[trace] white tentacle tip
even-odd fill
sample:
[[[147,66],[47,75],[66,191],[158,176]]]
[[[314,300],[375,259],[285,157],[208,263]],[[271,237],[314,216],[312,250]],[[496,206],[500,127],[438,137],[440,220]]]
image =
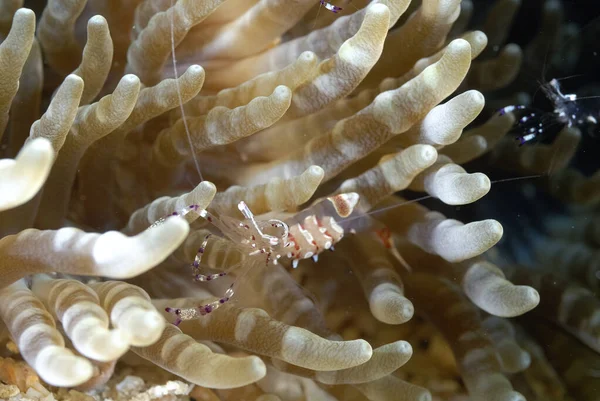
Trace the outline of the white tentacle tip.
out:
[[[60,387],[70,387],[77,386],[86,382],[92,377],[94,370],[92,364],[86,359],[74,355],[68,350],[59,346],[51,345],[41,350],[36,357],[34,367],[42,379],[48,384]]]
[[[356,354],[357,358],[369,360],[372,356],[373,355],[373,351],[372,347],[367,341],[360,339],[357,340],[349,341],[349,343],[354,343],[352,344],[357,345],[357,350]]]
[[[266,376],[267,372],[267,369],[265,364],[261,359],[260,357],[256,356],[251,356],[249,357],[251,361],[250,368],[249,370],[253,372],[255,376],[259,379],[258,380]]]
[[[466,51],[467,51],[468,49],[469,53],[471,48],[469,42],[463,39],[458,38],[450,42],[446,48],[446,51],[450,53],[454,53]]]
[[[274,90],[272,94],[273,98],[280,101],[287,101],[291,100],[292,93],[291,89],[284,85],[278,85]]]
[[[133,238],[145,245],[148,250],[151,250],[153,246],[167,250],[170,249],[169,253],[173,251],[185,238],[189,232],[189,224],[182,217],[176,216],[168,218],[162,225],[148,229]]]
[[[77,75],[72,73],[73,74],[69,74],[63,81],[63,86],[68,87],[71,85],[76,85],[76,88],[80,87],[83,88],[84,82],[82,78]]]
[[[27,147],[38,152],[39,153],[43,152],[47,152],[48,150],[52,150],[52,147],[50,142],[48,139],[41,137],[33,139],[29,142]]]
[[[316,177],[323,177],[325,172],[324,172],[323,168],[317,165],[312,165],[305,171],[309,174]]]
[[[189,233],[189,224],[181,217],[175,216],[166,219],[163,224],[152,227],[133,237],[128,237],[118,232],[108,232],[100,236],[93,248],[92,255],[94,262],[98,265],[99,275],[115,278],[130,278],[141,274],[165,260],[183,241]]]
[[[140,81],[138,77],[134,74],[128,74],[123,76],[119,82],[120,85],[135,86],[140,84]]]
[[[418,151],[419,161],[422,161],[424,165],[428,166],[432,164],[437,160],[438,154],[437,150],[433,146],[424,144],[426,145],[414,145]]]
[[[9,159],[4,159],[0,160],[0,211],[16,207],[25,203],[34,197],[45,182],[51,169],[54,159],[54,151],[50,141],[43,137],[39,137],[27,142],[17,156],[15,160]]]
[[[95,15],[88,20],[88,26],[93,26],[91,25],[98,26],[107,26],[107,20],[101,15]]]
[[[373,3],[368,6],[366,10],[367,14],[373,14],[377,13],[380,14],[389,13],[389,9],[385,4],[381,3]]]
[[[140,311],[139,309],[135,309],[132,313],[123,315],[121,320],[126,324],[120,323],[119,327],[126,331],[129,338],[130,343],[135,346],[148,346],[153,344],[159,339],[163,332],[166,325],[164,318],[156,311]]]
[[[314,52],[310,51],[304,51],[297,59],[307,63],[312,63],[316,64],[317,60],[318,62],[318,58],[317,56]]]
[[[480,308],[492,315],[502,317],[516,317],[528,312],[534,308],[539,304],[540,298],[539,294],[534,288],[527,286],[515,285],[506,279],[503,272],[496,266],[488,262],[478,262],[470,266],[463,279],[463,289],[468,298]]]
[[[200,74],[204,73],[204,71],[203,67],[197,64],[192,64],[194,65],[190,65],[186,71],[187,73],[188,71],[191,73],[196,74]]]
[[[414,306],[407,298],[403,296],[399,287],[393,284],[387,283],[382,283],[373,289],[369,298],[369,304],[371,312],[376,319],[384,323],[394,325],[405,323],[413,317],[414,313]]]
[[[92,334],[84,348],[78,349],[82,354],[92,359],[103,362],[113,361],[117,359],[127,352],[129,345],[125,333],[118,329],[114,329],[110,330],[98,330]]]
[[[35,18],[35,14],[31,9],[25,8],[21,8],[17,10],[14,17],[15,19],[20,18]]]

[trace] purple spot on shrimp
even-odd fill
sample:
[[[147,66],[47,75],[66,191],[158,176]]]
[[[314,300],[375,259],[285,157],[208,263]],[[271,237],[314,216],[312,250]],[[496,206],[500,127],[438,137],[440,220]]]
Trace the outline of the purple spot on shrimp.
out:
[[[209,305],[207,305],[204,309],[206,313],[210,313],[212,311],[212,307]]]

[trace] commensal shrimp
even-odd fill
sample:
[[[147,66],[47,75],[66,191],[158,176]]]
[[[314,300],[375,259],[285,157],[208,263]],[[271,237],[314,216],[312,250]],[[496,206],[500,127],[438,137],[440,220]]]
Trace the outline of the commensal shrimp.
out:
[[[330,3],[323,0],[320,0],[320,6],[325,6],[326,9],[334,13],[337,13],[343,9]]]
[[[572,127],[581,127],[586,124],[597,125],[598,119],[592,113],[584,109],[579,102],[576,94],[562,94],[559,83],[557,79],[552,79],[551,81],[542,85],[541,90],[552,103],[554,108],[552,113],[533,108],[523,105],[510,105],[498,110],[499,115],[503,115],[507,113],[514,112],[529,111],[519,119],[517,123],[518,129],[521,133],[517,138],[520,142],[520,146],[535,139],[544,134],[545,130],[551,126],[556,125]]]
[[[257,220],[244,201],[239,202],[238,208],[246,220],[241,221],[223,216],[217,217],[196,205],[191,205],[156,221],[151,227],[159,225],[172,216],[184,216],[191,212],[196,213],[214,226],[233,244],[232,249],[240,249],[249,257],[253,259],[264,257],[265,266],[278,263],[282,257],[291,260],[292,267],[296,268],[300,260],[311,258],[316,262],[320,253],[328,249],[333,250],[333,245],[342,239],[344,231],[332,215],[331,206],[340,217],[349,217],[358,201],[358,194],[348,193],[330,197],[315,204],[287,221],[277,219]],[[176,316],[175,325],[179,325],[184,320],[188,320],[207,315],[230,300],[234,294],[234,281],[221,298],[206,304],[190,308],[165,308],[166,311]],[[202,274],[200,268],[205,251],[212,234],[208,234],[197,251],[191,266],[195,281],[213,281],[228,274],[224,272],[208,275]]]

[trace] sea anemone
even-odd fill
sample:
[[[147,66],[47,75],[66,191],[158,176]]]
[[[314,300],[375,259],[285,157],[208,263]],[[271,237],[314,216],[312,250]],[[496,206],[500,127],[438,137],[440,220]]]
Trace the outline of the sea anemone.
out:
[[[1,336],[12,356],[25,362],[2,359],[0,376],[8,396],[64,397],[63,387],[86,391],[98,398],[157,398],[168,395],[213,400],[428,400],[467,396],[474,400],[522,400],[509,375],[526,370],[534,359],[508,319],[531,311],[541,300],[530,282],[514,286],[501,269],[481,256],[502,237],[503,227],[494,219],[464,223],[400,197],[399,191],[417,191],[453,207],[476,202],[490,191],[491,182],[484,173],[468,173],[461,165],[493,149],[514,123],[512,115],[496,116],[481,126],[462,132],[484,109],[482,90],[497,89],[516,79],[522,52],[515,44],[481,62],[471,62],[485,49],[487,38],[482,31],[463,32],[472,4],[455,0],[397,0],[351,1],[339,15],[326,14],[315,0],[169,0],[121,1],[49,0],[39,19],[19,1],[1,3],[0,31],[5,37],[0,47],[0,124],[6,128],[0,174],[0,300]],[[514,1],[499,1],[492,15],[510,15]]]

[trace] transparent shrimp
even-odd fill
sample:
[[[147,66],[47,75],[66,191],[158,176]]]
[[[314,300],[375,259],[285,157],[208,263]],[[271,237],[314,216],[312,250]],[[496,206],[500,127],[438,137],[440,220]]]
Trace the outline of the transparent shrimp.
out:
[[[343,9],[330,3],[323,0],[320,0],[320,7],[323,6],[328,10],[334,13],[337,13]]]
[[[558,79],[554,79],[542,85],[541,90],[552,104],[554,108],[553,112],[546,112],[542,110],[523,105],[510,105],[498,110],[499,115],[503,115],[511,112],[524,113],[519,119],[517,123],[517,130],[522,134],[517,137],[519,141],[520,146],[543,136],[547,129],[552,126],[562,126],[584,128],[589,131],[590,126],[596,126],[600,117],[597,112],[591,111],[581,105],[580,100],[589,98],[578,98],[576,94],[562,94]]]
[[[151,227],[159,226],[171,216],[184,216],[189,213],[196,213],[217,228],[232,245],[230,249],[240,251],[248,257],[243,262],[247,266],[244,275],[254,266],[261,265],[278,264],[281,258],[290,259],[293,267],[297,267],[299,260],[311,258],[317,262],[319,253],[332,248],[335,243],[342,239],[344,232],[332,215],[316,216],[320,210],[327,210],[326,205],[330,204],[338,215],[343,217],[349,215],[358,201],[358,194],[342,194],[327,198],[301,213],[302,219],[297,223],[293,219],[288,222],[277,219],[257,220],[244,201],[239,202],[238,208],[246,220],[242,221],[224,216],[218,217],[196,205],[191,205],[153,223]],[[181,321],[198,318],[212,312],[230,300],[234,294],[235,280],[225,292],[223,296],[209,303],[190,308],[166,308],[166,311],[176,316],[175,325],[179,325]],[[207,234],[198,250],[191,265],[194,280],[202,282],[214,281],[228,274],[224,272],[208,275],[201,274],[202,259],[212,234]]]

